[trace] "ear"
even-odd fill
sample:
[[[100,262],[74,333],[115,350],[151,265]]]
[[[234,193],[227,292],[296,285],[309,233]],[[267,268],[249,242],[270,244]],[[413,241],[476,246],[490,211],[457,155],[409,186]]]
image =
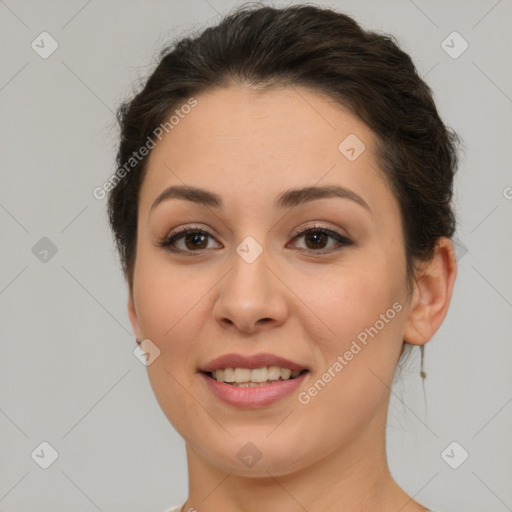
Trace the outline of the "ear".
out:
[[[131,325],[135,334],[136,338],[141,339],[141,332],[139,324],[138,316],[136,311],[134,299],[133,294],[133,289],[130,289],[129,292],[128,304],[127,305],[128,313]]]
[[[404,329],[404,341],[412,345],[423,345],[431,339],[442,323],[448,311],[457,272],[457,263],[454,248],[450,239],[443,237],[437,241],[433,256],[428,262],[424,262],[416,272],[416,281],[414,285],[409,315]]]

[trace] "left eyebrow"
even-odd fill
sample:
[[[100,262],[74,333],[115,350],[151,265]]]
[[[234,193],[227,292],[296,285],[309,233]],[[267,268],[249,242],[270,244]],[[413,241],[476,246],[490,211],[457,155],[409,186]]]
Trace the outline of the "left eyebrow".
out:
[[[355,192],[347,188],[336,185],[319,187],[314,186],[288,190],[279,196],[274,203],[275,207],[280,208],[291,208],[307,202],[319,199],[336,197],[351,200],[368,210],[371,214],[371,209],[365,200]]]

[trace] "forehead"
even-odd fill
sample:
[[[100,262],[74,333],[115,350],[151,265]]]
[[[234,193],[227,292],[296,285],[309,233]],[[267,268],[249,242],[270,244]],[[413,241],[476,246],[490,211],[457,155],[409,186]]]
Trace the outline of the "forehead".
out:
[[[143,187],[141,206],[170,184],[191,185],[212,189],[222,194],[237,193],[241,191],[264,190],[267,197],[276,196],[284,189],[300,186],[310,186],[325,180],[365,191],[369,195],[385,193],[386,185],[375,159],[375,138],[373,132],[360,120],[347,109],[330,98],[315,91],[300,87],[286,87],[260,93],[243,85],[210,90],[195,97],[197,105],[180,116],[179,121],[157,144],[150,155]]]

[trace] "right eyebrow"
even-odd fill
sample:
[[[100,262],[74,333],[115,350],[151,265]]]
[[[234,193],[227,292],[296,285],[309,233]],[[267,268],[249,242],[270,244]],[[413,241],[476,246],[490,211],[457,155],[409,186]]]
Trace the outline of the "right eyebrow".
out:
[[[218,194],[199,188],[184,186],[171,186],[167,188],[156,198],[151,207],[150,213],[156,206],[165,201],[173,198],[182,199],[214,208],[222,208],[222,199]]]

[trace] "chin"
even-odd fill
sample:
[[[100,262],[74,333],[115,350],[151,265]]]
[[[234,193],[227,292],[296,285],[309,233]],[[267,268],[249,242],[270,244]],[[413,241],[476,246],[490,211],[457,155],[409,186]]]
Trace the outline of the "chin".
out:
[[[212,445],[204,446],[204,451],[199,444],[198,449],[207,457],[212,464],[235,475],[244,477],[265,478],[271,476],[282,476],[290,474],[305,468],[314,458],[314,453],[302,453],[296,448],[301,445],[289,437],[278,436],[273,440],[264,437],[268,434],[267,428],[265,434],[257,436],[242,436],[231,438],[224,443],[215,444],[215,449]]]

